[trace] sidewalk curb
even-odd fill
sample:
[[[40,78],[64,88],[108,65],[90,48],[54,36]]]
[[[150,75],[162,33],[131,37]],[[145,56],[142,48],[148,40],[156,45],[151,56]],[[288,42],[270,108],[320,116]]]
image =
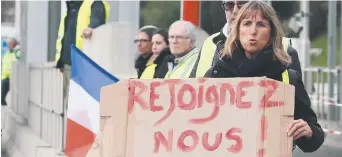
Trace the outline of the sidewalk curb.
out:
[[[40,139],[40,137],[35,134],[29,126],[21,124],[17,116],[10,110],[2,111],[3,116],[2,116],[4,124],[2,128],[3,133],[1,141],[2,142],[2,146],[5,150],[5,153],[7,153],[8,157],[64,157],[58,154],[58,150],[54,149],[46,142]]]

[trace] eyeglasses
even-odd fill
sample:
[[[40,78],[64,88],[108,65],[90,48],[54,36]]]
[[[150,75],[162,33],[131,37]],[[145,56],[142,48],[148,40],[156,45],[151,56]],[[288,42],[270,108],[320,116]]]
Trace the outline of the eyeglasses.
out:
[[[222,2],[221,6],[223,10],[224,9],[226,11],[233,10],[235,5],[237,5],[238,9],[239,9],[246,3],[248,2],[246,1],[238,1],[235,3],[234,1],[230,1],[228,2]]]
[[[146,39],[135,39],[134,42],[135,44],[139,42],[143,43],[150,42],[150,40]]]
[[[179,36],[177,35],[175,36],[172,35],[167,38],[170,40],[176,39],[177,41],[181,39],[187,39],[190,37],[184,36]]]

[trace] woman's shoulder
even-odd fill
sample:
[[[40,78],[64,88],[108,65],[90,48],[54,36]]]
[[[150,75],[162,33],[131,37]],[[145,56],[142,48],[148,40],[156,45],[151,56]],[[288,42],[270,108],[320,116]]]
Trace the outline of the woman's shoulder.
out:
[[[231,73],[232,69],[232,68],[229,62],[231,62],[230,61],[223,58],[219,60],[206,72],[205,77],[220,78],[228,77],[232,77],[234,75]]]
[[[295,70],[291,69],[287,69],[289,74],[289,78],[290,84],[295,86],[302,81],[302,78],[300,77],[301,75]]]
[[[166,48],[162,50],[157,58],[155,59],[154,63],[158,65],[164,62],[167,62],[169,60],[173,60],[171,59],[173,55],[171,53],[169,48]]]

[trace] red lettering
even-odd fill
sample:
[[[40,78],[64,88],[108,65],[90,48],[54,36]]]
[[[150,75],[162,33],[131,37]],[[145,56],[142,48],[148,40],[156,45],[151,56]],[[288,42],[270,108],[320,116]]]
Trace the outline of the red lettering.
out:
[[[156,106],[155,104],[155,100],[159,98],[159,94],[156,94],[155,92],[155,88],[161,85],[161,82],[152,82],[150,86],[150,110],[153,112],[159,111],[163,110],[163,106]]]
[[[208,141],[209,141],[208,139],[209,133],[207,132],[205,132],[202,137],[202,144],[205,149],[209,151],[213,151],[217,149],[221,143],[222,141],[222,133],[217,133],[215,137],[215,141],[213,145],[210,145]]]
[[[199,89],[198,96],[198,100],[197,98],[198,102],[198,106],[196,107],[201,108],[203,104],[203,98],[204,88],[203,84],[200,84]]]
[[[265,149],[259,149],[258,153],[258,157],[264,157],[265,151]]]
[[[212,120],[217,117],[217,116],[219,112],[219,96],[218,92],[216,88],[217,87],[213,85],[213,86],[208,87],[207,91],[206,92],[206,96],[205,98],[208,103],[214,103],[214,108],[212,113],[209,117],[203,118],[191,119],[190,122],[194,124],[202,124]]]
[[[213,151],[217,150],[220,146],[222,142],[223,134],[222,132],[214,134],[216,135],[214,139],[216,141],[212,141],[210,145],[209,140],[209,132],[204,132],[201,137],[196,131],[192,130],[186,130],[181,133],[177,140],[177,147],[180,151],[187,152],[191,152],[195,150],[199,145],[199,142],[202,142],[202,145],[205,150],[209,151]],[[173,146],[174,136],[173,129],[169,129],[167,138],[159,131],[154,133],[154,153],[159,153],[162,146],[165,148],[166,152],[172,152],[173,150]],[[243,144],[241,138],[237,133],[242,133],[241,129],[237,128],[231,128],[225,133],[226,139],[235,141],[237,143],[230,145],[226,150],[235,154],[239,153],[242,149],[243,148]],[[202,139],[201,140],[198,138],[202,137]],[[188,138],[189,136],[189,139],[185,139]]]
[[[261,140],[263,141],[267,139],[267,129],[268,125],[267,124],[267,120],[265,115],[263,115],[261,121]]]
[[[160,144],[161,144],[165,147],[167,152],[171,152],[172,151],[173,137],[173,131],[171,128],[168,132],[168,137],[167,141],[165,137],[160,131],[156,132],[155,131],[154,138],[155,142],[154,153],[158,153],[160,148]]]
[[[203,83],[207,81],[207,78],[198,78],[198,82],[201,83]]]
[[[246,94],[246,92],[242,90],[244,89],[242,88],[246,88],[249,87],[253,85],[253,82],[251,81],[242,81],[241,83],[240,81],[237,87],[237,97],[236,104],[238,108],[244,109],[251,108],[252,104],[251,102],[243,102],[242,100],[242,96],[243,98]]]
[[[196,104],[196,92],[194,88],[193,86],[192,88],[192,86],[188,84],[184,84],[181,88],[177,96],[178,104],[180,109],[185,110],[193,110],[195,108]],[[191,99],[189,103],[188,104],[184,103],[184,93],[187,91],[189,91],[191,95]]]
[[[129,115],[132,111],[134,107],[135,102],[139,103],[141,107],[143,110],[147,110],[148,108],[147,102],[141,97],[141,94],[145,92],[147,90],[147,86],[143,83],[139,81],[137,81],[131,80],[129,83],[129,93],[128,110]],[[139,92],[136,93],[136,88],[138,88],[140,89]]]
[[[180,136],[178,140],[178,144],[177,145],[180,150],[184,152],[190,152],[194,150],[198,144],[199,143],[199,139],[197,133],[195,131],[191,130],[186,130],[188,131],[184,131]],[[188,146],[184,144],[184,139],[189,136],[191,137],[193,141],[192,145]]]
[[[261,119],[261,140],[264,141],[267,139],[267,130],[268,126],[266,117],[264,114]],[[262,149],[259,149],[258,153],[258,157],[264,157],[265,152],[265,148],[260,148]]]
[[[165,84],[166,82],[169,86],[170,98],[170,106],[166,114],[159,120],[154,124],[155,126],[160,124],[164,122],[169,116],[170,118],[170,116],[175,109],[175,85],[180,83],[180,80],[176,79],[171,79],[173,80],[165,80]]]
[[[232,145],[228,148],[226,149],[230,152],[235,153],[235,154],[240,152],[243,146],[242,140],[241,140],[240,136],[234,135],[234,133],[240,133],[242,132],[241,129],[237,128],[233,128],[229,129],[226,133],[226,137],[227,139],[236,141],[236,144],[234,145]]]
[[[262,87],[266,89],[266,90],[265,94],[261,100],[260,104],[261,108],[269,107],[273,107],[285,105],[283,101],[273,101],[269,100],[271,97],[275,92],[278,87],[278,82],[277,82],[273,80],[263,80],[259,83],[260,87]]]
[[[227,83],[223,83],[220,89],[220,104],[223,105],[225,104],[226,100],[226,91],[228,90],[230,94],[230,104],[234,104],[235,100],[235,92],[233,87],[231,87],[233,86]]]

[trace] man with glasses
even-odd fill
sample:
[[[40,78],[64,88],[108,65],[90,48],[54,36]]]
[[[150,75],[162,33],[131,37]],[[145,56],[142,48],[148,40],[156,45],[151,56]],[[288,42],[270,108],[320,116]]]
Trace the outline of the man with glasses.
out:
[[[220,32],[214,34],[207,38],[204,42],[193,69],[189,77],[203,77],[207,71],[213,65],[219,60],[220,51],[224,48],[224,44],[231,28],[233,25],[236,17],[239,10],[244,4],[249,1],[227,0],[223,0],[221,4],[222,8],[225,12],[227,22]],[[297,51],[291,46],[291,41],[287,38],[283,38],[283,41],[284,49],[292,58],[292,63],[289,68],[295,70],[301,75],[301,69]]]
[[[168,72],[165,77],[167,79],[174,79],[189,78],[191,72],[198,56],[198,50],[195,46],[196,37],[195,34],[195,27],[191,22],[187,21],[180,20],[175,22],[170,26],[169,33],[169,46],[170,50],[174,57],[175,58],[168,62]]]

